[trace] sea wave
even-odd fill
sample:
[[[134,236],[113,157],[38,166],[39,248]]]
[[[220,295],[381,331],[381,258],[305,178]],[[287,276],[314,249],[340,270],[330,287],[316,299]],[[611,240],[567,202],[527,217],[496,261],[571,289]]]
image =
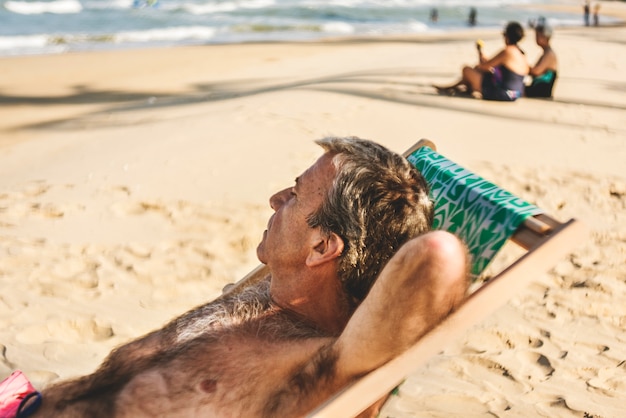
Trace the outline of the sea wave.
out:
[[[82,2],[85,9],[92,10],[109,10],[132,9],[135,0],[86,0]]]
[[[330,22],[322,25],[322,31],[324,32],[336,34],[352,34],[356,32],[354,26],[344,22]]]
[[[214,37],[216,30],[215,28],[198,26],[192,27],[174,27],[137,31],[123,32],[113,35],[113,41],[117,43],[132,42],[144,42],[167,41],[198,40],[208,40]]]
[[[480,7],[494,7],[506,5],[530,3],[531,0],[385,0],[244,0],[236,1],[206,0],[162,0],[153,2],[154,8],[166,12],[181,10],[194,15],[199,15],[235,12],[239,10],[264,9],[290,9],[299,8],[315,10],[349,9],[357,11],[361,9],[401,10],[425,7],[460,7],[472,5]],[[85,10],[120,10],[137,8],[149,4],[149,0],[63,0],[41,1],[7,0],[4,4],[5,9],[11,12],[21,14],[43,14],[47,13],[62,14],[75,14]]]
[[[347,35],[368,36],[450,31],[468,28],[467,18],[470,7],[478,7],[478,28],[499,28],[510,19],[525,23],[545,11],[516,7],[532,0],[44,0],[0,0],[0,55],[12,55],[98,49],[132,48],[207,43],[226,43],[272,41],[296,41],[318,39],[327,36]],[[554,12],[546,15],[556,27],[582,24],[581,15]],[[433,23],[429,18],[432,6],[438,8],[439,20]],[[548,2],[561,0],[538,0]]]
[[[246,0],[248,1],[222,2],[211,1],[204,3],[184,3],[178,6],[171,5],[167,6],[162,6],[170,9],[179,8],[195,15],[200,15],[225,12],[231,12],[243,9],[261,9],[270,7],[276,5],[275,0]]]
[[[75,49],[81,49],[98,44],[121,44],[132,43],[136,44],[167,43],[175,43],[183,41],[209,41],[216,34],[216,28],[197,26],[195,27],[175,27],[138,31],[132,31],[113,33],[89,34],[85,33],[79,34],[39,34],[23,36],[0,36],[0,50],[3,54],[12,55],[12,51],[27,54],[31,51],[44,50],[49,53],[54,52],[62,52]]]
[[[80,13],[84,8],[78,0],[59,0],[48,2],[39,2],[41,1],[32,2],[9,0],[4,3],[4,7],[11,12],[25,15],[51,13],[56,14],[73,14]]]
[[[260,24],[240,24],[221,30],[224,32],[231,32],[241,34],[268,33],[273,33],[275,34],[283,32],[317,33],[340,34],[351,34],[355,33],[355,27],[349,24],[342,22],[328,22],[330,23],[318,24]]]
[[[53,54],[66,52],[69,48],[65,45],[61,44],[54,44],[48,35],[30,35],[28,36],[12,36],[10,37],[0,36],[0,55],[9,56],[14,55],[49,54]]]
[[[32,35],[28,36],[6,36],[0,37],[0,50],[6,50],[22,48],[40,48],[44,47],[49,44],[48,35]]]

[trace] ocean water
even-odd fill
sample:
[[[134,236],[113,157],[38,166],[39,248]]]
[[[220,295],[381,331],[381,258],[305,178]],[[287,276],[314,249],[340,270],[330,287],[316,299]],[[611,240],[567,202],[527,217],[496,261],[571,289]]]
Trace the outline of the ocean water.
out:
[[[543,14],[555,26],[582,25],[582,14],[548,13],[532,8],[518,8],[531,0],[0,0],[0,56],[60,53],[71,51],[217,43],[234,43],[259,41],[307,40],[346,35],[368,36],[373,35],[398,35],[467,29],[470,8],[474,7],[477,12],[476,28],[501,27],[508,21],[515,20],[525,24]],[[437,23],[430,20],[430,12],[435,7],[439,13]],[[548,3],[552,0],[537,0]]]

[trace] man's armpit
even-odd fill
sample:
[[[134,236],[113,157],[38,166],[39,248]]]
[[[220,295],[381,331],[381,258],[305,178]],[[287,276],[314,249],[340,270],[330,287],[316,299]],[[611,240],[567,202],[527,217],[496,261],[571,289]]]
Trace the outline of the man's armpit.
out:
[[[265,405],[262,415],[263,417],[292,416],[302,415],[330,396],[334,391],[337,383],[337,365],[339,354],[333,341],[322,346],[306,363],[298,365],[282,385],[270,396]]]

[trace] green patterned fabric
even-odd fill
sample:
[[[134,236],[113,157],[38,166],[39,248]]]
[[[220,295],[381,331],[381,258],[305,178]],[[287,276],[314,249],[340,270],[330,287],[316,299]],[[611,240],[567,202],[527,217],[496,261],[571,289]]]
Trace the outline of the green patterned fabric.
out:
[[[475,278],[482,272],[507,240],[527,217],[541,213],[541,209],[517,197],[444,157],[428,147],[421,147],[406,158],[417,167],[430,185],[431,198],[435,204],[435,214],[433,228],[446,230],[459,236],[466,244],[472,257],[472,273]]]

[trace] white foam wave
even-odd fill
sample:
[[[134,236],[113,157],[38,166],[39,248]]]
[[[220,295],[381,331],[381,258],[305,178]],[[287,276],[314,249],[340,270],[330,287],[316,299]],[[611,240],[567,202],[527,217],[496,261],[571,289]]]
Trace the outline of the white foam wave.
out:
[[[427,32],[429,29],[428,25],[422,22],[414,21],[416,22],[411,22],[409,25],[409,29],[414,32],[419,32],[419,33],[423,32]]]
[[[370,7],[382,9],[405,8],[412,8],[428,6],[447,7],[467,7],[471,6],[480,7],[491,7],[500,6],[508,4],[524,4],[529,3],[533,0],[304,0],[300,5],[304,7],[317,8],[339,7],[353,9],[366,8]]]
[[[197,4],[189,3],[182,6],[182,9],[192,14],[199,15],[215,13],[224,12],[229,12],[233,11],[237,9],[237,5],[232,2],[227,2],[225,3],[221,3]]]
[[[6,56],[19,55],[25,55],[40,54],[44,53],[53,54],[66,52],[69,49],[67,45],[51,43],[49,35],[31,35],[29,36],[22,36],[0,37],[0,55]]]
[[[0,36],[0,55],[40,53],[56,53],[78,48],[84,48],[89,45],[93,46],[98,45],[102,46],[129,43],[149,43],[191,41],[205,41],[214,37],[216,29],[208,27],[174,27],[154,30],[122,32],[113,34],[50,34],[41,34],[22,36]]]
[[[225,2],[214,3],[212,2],[203,4],[191,3],[185,3],[181,8],[192,14],[199,15],[235,11],[241,9],[260,9],[270,7],[277,3],[273,0],[249,0],[247,1]]]
[[[120,9],[128,9],[132,8],[133,4],[133,0],[112,0],[108,1],[104,0],[93,0],[91,1],[83,1],[84,9],[102,10],[106,10],[113,9],[113,10]]]
[[[113,36],[114,42],[118,43],[131,42],[145,42],[168,41],[180,41],[188,39],[199,40],[207,40],[213,38],[216,32],[216,28],[197,26],[192,27],[174,27],[158,29],[139,31],[120,32]]]
[[[354,34],[355,30],[354,26],[344,22],[331,22],[322,25],[322,30],[329,33],[348,34]]]
[[[48,44],[48,35],[32,35],[30,36],[20,36],[0,37],[0,50],[4,50],[24,48],[42,48]]]
[[[56,14],[72,14],[79,13],[84,9],[78,0],[59,0],[48,2],[39,2],[41,1],[31,2],[9,0],[4,3],[4,7],[8,10],[15,13],[28,15],[33,14],[53,13]]]

